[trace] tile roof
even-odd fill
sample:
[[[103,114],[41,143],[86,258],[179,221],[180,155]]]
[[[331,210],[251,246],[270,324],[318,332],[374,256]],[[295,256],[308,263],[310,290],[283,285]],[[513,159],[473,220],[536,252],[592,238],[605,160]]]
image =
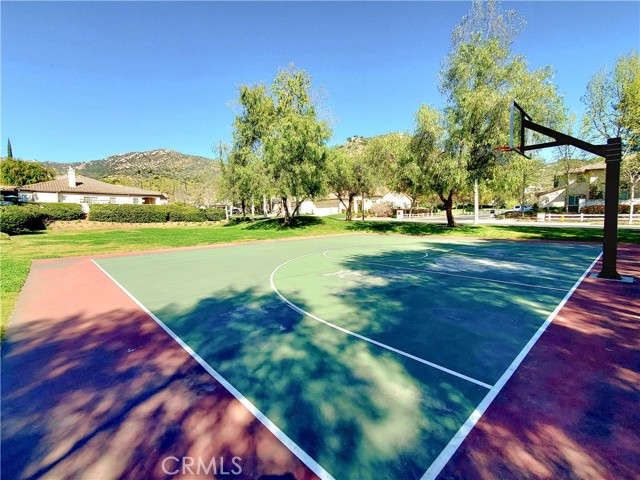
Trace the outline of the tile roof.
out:
[[[605,170],[606,168],[606,163],[604,162],[599,162],[591,164],[590,164],[574,169],[570,170],[569,173],[584,173],[588,171],[597,170]]]
[[[76,175],[76,183],[75,187],[70,187],[68,183],[68,176],[64,175],[59,177],[54,180],[22,186],[18,188],[20,191],[29,192],[78,193],[85,193],[111,195],[137,195],[162,196],[162,192],[147,190],[140,188],[128,186],[115,185],[80,175]]]

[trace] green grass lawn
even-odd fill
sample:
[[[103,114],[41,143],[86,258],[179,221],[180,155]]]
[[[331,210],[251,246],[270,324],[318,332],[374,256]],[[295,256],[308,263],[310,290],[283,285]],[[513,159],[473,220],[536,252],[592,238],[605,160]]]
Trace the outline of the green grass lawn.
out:
[[[523,226],[467,225],[452,229],[436,224],[383,221],[363,221],[346,222],[330,218],[301,217],[295,226],[284,228],[279,221],[273,219],[210,225],[183,225],[172,228],[147,226],[138,228],[73,230],[48,230],[44,232],[14,236],[9,240],[0,242],[0,291],[1,295],[0,332],[3,336],[21,288],[27,276],[32,260],[37,259],[124,252],[248,241],[350,233],[363,233],[460,236],[490,239],[521,239],[602,242],[602,229],[556,228],[537,226]],[[627,243],[640,243],[640,230],[619,230],[619,241]]]

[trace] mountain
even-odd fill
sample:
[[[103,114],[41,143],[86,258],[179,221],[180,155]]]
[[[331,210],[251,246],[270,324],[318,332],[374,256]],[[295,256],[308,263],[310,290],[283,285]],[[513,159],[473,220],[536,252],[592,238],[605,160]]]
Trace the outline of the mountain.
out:
[[[212,205],[216,199],[216,181],[220,173],[220,165],[218,161],[199,156],[189,155],[166,149],[159,149],[142,152],[133,152],[114,155],[100,160],[67,163],[51,162],[41,162],[44,166],[51,168],[60,174],[66,174],[69,166],[75,169],[76,173],[111,183],[158,190],[169,195],[172,201],[182,202],[200,205]]]
[[[159,149],[150,151],[125,153],[111,156],[101,160],[68,163],[48,162],[42,162],[46,167],[53,168],[61,174],[66,174],[68,167],[73,167],[77,173],[91,177],[101,179],[112,177],[137,177],[164,176],[181,179],[185,178],[194,179],[205,175],[216,174],[219,170],[219,162],[203,157],[184,154],[166,149]]]

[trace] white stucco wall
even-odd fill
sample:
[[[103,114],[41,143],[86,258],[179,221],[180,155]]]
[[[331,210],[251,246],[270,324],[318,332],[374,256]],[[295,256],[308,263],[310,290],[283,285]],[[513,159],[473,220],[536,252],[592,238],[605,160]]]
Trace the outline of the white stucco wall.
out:
[[[31,201],[37,202],[50,203],[58,203],[58,193],[38,192],[34,192],[31,196]]]
[[[399,208],[406,209],[411,207],[411,200],[406,195],[401,193],[390,192],[383,196],[382,201],[391,203],[394,208]]]
[[[85,204],[85,197],[91,197],[91,203],[110,204],[113,197],[115,200],[115,204],[135,204],[134,199],[137,199],[137,204],[143,204],[143,198],[147,196],[137,195],[139,196],[116,195],[80,194],[78,193],[60,193],[38,192],[25,193],[27,201],[47,203],[76,203]],[[155,197],[151,197],[155,199],[155,205],[166,205],[169,201]]]

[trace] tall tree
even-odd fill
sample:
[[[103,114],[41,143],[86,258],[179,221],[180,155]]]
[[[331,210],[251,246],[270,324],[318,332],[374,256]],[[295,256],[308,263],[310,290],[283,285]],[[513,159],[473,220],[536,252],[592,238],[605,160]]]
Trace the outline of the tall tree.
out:
[[[468,180],[477,182],[486,179],[497,162],[497,157],[491,148],[508,144],[509,118],[509,102],[515,98],[533,117],[544,118],[548,126],[553,126],[565,116],[562,100],[551,81],[553,72],[550,66],[531,71],[523,55],[512,55],[511,44],[524,25],[524,19],[511,10],[503,12],[496,0],[486,2],[474,0],[470,12],[454,30],[452,47],[445,60],[441,75],[440,88],[446,99],[445,113],[447,120],[450,140],[455,146],[452,153],[460,158],[454,165],[463,164],[468,174]]]
[[[565,187],[564,204],[565,213],[569,213],[569,198],[572,186],[571,181],[571,173],[581,166],[584,159],[584,152],[580,149],[572,145],[562,145],[554,148],[554,156],[557,162],[556,178],[560,177],[564,183]],[[573,137],[574,134],[575,114],[572,111],[565,120],[564,127],[560,129]]]
[[[629,189],[630,209],[629,223],[633,222],[634,207],[636,187],[640,184],[640,152],[635,152],[635,153],[628,155],[622,165],[621,169],[621,173]]]
[[[329,151],[329,158],[327,172],[327,183],[330,190],[334,193],[345,208],[345,216],[347,221],[352,220],[354,205],[354,200],[358,195],[371,194],[376,185],[373,158],[369,153],[371,147],[367,146],[364,140],[357,137],[348,140],[344,146],[334,148]]]
[[[55,173],[53,169],[49,169],[37,162],[33,161],[25,161],[13,158],[8,158],[0,161],[0,183],[6,185],[21,186],[51,180],[55,177]]]
[[[418,167],[416,157],[412,155],[409,146],[412,136],[404,133],[392,133],[371,139],[367,148],[367,154],[375,168],[380,179],[384,179],[384,185],[392,191],[405,194],[411,199],[413,209],[418,198],[424,191],[425,185],[423,176],[424,172]]]
[[[519,200],[519,205],[523,206],[527,204],[527,189],[531,186],[536,184],[540,181],[543,165],[543,161],[539,158],[535,157],[529,158],[513,153],[509,155],[508,162],[502,170],[501,179],[504,184],[506,191]]]
[[[264,142],[273,124],[275,116],[275,105],[265,85],[260,84],[252,86],[241,86],[238,100],[241,110],[235,117],[233,135],[233,144],[229,152],[221,157],[226,157],[226,161],[222,161],[222,173],[220,184],[222,191],[232,200],[240,203],[244,216],[249,203],[262,196],[266,188],[263,167]]]
[[[623,157],[640,149],[640,58],[636,50],[618,58],[612,72],[604,68],[594,74],[589,81],[585,95],[581,99],[586,107],[582,122],[584,133],[594,140],[601,142],[609,138],[621,137],[623,144]]]
[[[13,158],[12,146],[11,145],[10,139],[8,139],[7,150],[7,159],[12,160]]]
[[[264,143],[265,165],[271,184],[281,200],[285,224],[290,224],[299,212],[300,205],[306,199],[315,197],[323,193],[326,189],[327,149],[325,145],[330,136],[330,130],[327,122],[319,119],[313,102],[310,95],[311,83],[311,76],[306,71],[296,71],[292,65],[279,72],[270,90],[273,96],[275,108],[274,121]],[[291,200],[293,205],[288,205]]]
[[[469,176],[468,160],[463,154],[459,143],[445,135],[446,121],[437,109],[423,104],[417,112],[414,133],[411,139],[409,150],[422,174],[423,187],[422,192],[431,191],[437,194],[445,208],[448,227],[457,227],[453,214],[453,206],[454,198],[467,184]]]

